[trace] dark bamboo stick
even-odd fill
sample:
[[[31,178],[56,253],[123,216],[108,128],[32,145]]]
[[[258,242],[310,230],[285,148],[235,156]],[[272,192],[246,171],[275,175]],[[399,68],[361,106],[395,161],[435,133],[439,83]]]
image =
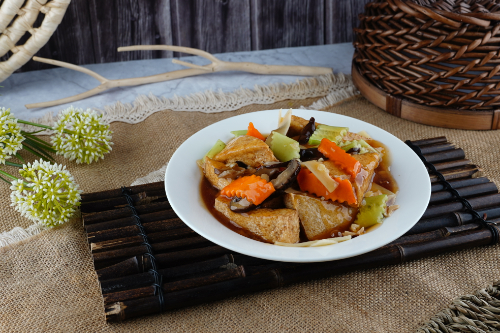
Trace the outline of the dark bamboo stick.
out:
[[[425,159],[430,163],[434,163],[448,161],[461,159],[465,159],[465,154],[462,148],[455,148],[457,149],[452,149],[444,151],[436,152],[437,153],[424,154]]]
[[[99,212],[83,214],[83,222],[86,227],[92,224],[114,220],[122,218],[130,217],[131,211],[129,207],[124,207],[109,211]],[[168,201],[163,201],[159,202],[150,203],[142,205],[135,206],[136,211],[139,215],[172,209]]]
[[[336,261],[311,264],[301,269],[297,269],[295,265],[283,266],[279,268],[242,278],[191,289],[169,293],[165,298],[164,309],[169,310],[219,300],[223,298],[292,284],[312,279],[322,278],[358,269],[364,269],[387,265],[397,264],[407,261],[414,260],[431,255],[470,247],[486,245],[491,243],[492,235],[490,229],[477,229],[442,238],[436,241],[424,241],[390,246],[356,257]],[[143,298],[106,305],[106,320],[111,321],[117,321],[160,312],[160,306],[158,297],[147,297]]]
[[[471,178],[452,180],[448,182],[456,189],[464,187],[488,183],[491,181],[487,178],[485,177],[480,177],[478,178]],[[444,185],[440,183],[436,183],[431,186],[431,190],[432,192],[436,192],[441,191],[445,189]]]
[[[168,293],[181,290],[194,288],[221,282],[245,277],[245,271],[243,266],[237,266],[236,268],[214,273],[210,275],[172,282],[167,282],[162,285],[162,289],[164,293]],[[135,289],[131,289],[103,295],[105,304],[122,301],[146,297],[153,296],[155,295],[155,287],[152,285]]]
[[[120,249],[128,247],[133,246],[141,245],[144,241],[141,235],[137,235],[133,236],[120,238],[104,241],[93,243],[89,242],[92,253],[97,253],[112,250]],[[185,228],[180,228],[184,230],[177,229],[161,232],[149,233],[147,234],[150,244],[180,239],[195,236],[196,234],[190,231]],[[174,231],[178,230],[178,232]]]
[[[205,247],[172,252],[155,254],[156,263],[160,268],[173,266],[188,262],[204,260],[230,253],[230,250],[217,245]],[[145,255],[136,256],[142,271],[146,271],[152,268],[150,256]]]
[[[203,273],[214,271],[232,262],[232,258],[228,255],[224,255],[216,258],[190,264],[166,268],[167,269],[159,269],[158,272],[162,275],[165,282],[174,280],[188,275],[191,276]],[[102,294],[106,294],[123,290],[134,289],[145,286],[151,285],[155,282],[154,277],[150,272],[146,272],[133,275],[126,275],[100,281]],[[138,264],[136,269],[139,269]]]
[[[164,268],[173,266],[188,262],[204,260],[226,254],[229,254],[230,251],[222,247],[216,245],[207,247],[184,250],[166,253],[154,254],[156,264],[158,268]],[[108,267],[97,270],[99,278],[103,273],[101,272],[108,272],[111,268],[114,275],[112,277],[129,275],[134,274],[146,272],[152,268],[151,259],[148,255],[138,255]],[[109,279],[110,277],[107,273],[105,278],[101,279]]]
[[[104,280],[113,278],[117,276],[126,275],[131,275],[136,274],[140,272],[139,265],[138,261],[136,257],[132,257],[119,263],[120,264],[113,265],[96,271],[98,278]]]
[[[470,230],[476,229],[481,227],[481,224],[477,223],[471,223],[452,227],[446,227],[431,231],[417,234],[403,236],[385,246],[388,246],[405,243],[406,244],[416,242],[429,241],[433,241],[438,240],[444,237],[447,237],[451,235]]]
[[[406,235],[415,234],[426,232],[434,230],[445,227],[453,227],[463,225],[471,222],[475,219],[473,215],[469,213],[465,212],[457,212],[453,213],[449,213],[445,214],[432,218],[425,219],[421,219],[413,228],[408,231]],[[494,207],[492,208],[486,208],[478,211],[479,215],[482,216],[486,214],[488,220],[500,217],[500,207]]]
[[[176,240],[154,243],[151,244],[154,253],[160,253],[173,250],[177,250],[195,248],[214,244],[201,236],[193,236],[195,237],[184,238]],[[92,253],[94,264],[99,264],[117,260],[122,260],[134,256],[140,255],[147,252],[147,247],[144,245],[134,246],[120,249],[96,253]]]
[[[271,271],[243,278],[235,279],[206,286],[169,293],[165,298],[165,311],[197,304],[201,304],[239,295],[243,293],[255,292],[280,286],[279,285],[275,272]],[[118,302],[110,304],[105,307],[107,321],[121,321],[132,318],[160,312],[160,305],[158,297],[154,296],[122,302]],[[274,280],[273,284],[269,283]]]
[[[100,201],[86,202],[82,202],[81,207],[80,206],[82,213],[102,212],[109,210],[113,210],[117,208],[120,208],[128,204],[127,199],[123,196],[117,197],[106,199]],[[130,195],[135,205],[139,205],[141,200],[148,198],[160,196],[165,196],[164,190],[156,190],[158,191],[142,192],[136,194]]]
[[[420,147],[422,154],[427,154],[454,149],[456,147],[452,144],[447,142],[448,143],[442,143],[430,145],[427,145]]]
[[[450,202],[437,205],[432,205],[427,208],[422,217],[424,219],[434,217],[451,212],[456,212],[461,211],[466,208],[464,206],[461,202]],[[489,207],[493,207],[497,205],[500,201],[500,193],[495,193],[497,194],[492,194],[478,197],[470,198],[468,200],[474,210],[477,210]]]
[[[119,189],[108,190],[99,192],[85,193],[81,195],[82,202],[86,202],[102,200],[115,197],[122,197],[122,191],[119,187]],[[164,182],[155,182],[157,183],[152,183],[141,185],[134,186],[126,188],[130,190],[130,194],[136,194],[142,192],[150,193],[153,192],[157,192],[163,190],[163,192],[165,188]],[[165,193],[162,194],[165,196]]]
[[[437,171],[438,170],[439,171],[447,169],[463,167],[463,166],[470,165],[471,163],[469,160],[465,159],[458,159],[460,160],[456,160],[439,163],[435,163],[433,164]]]
[[[98,212],[112,209],[117,206],[122,206],[127,204],[127,201],[125,197],[119,197],[115,198],[111,198],[100,201],[92,202],[82,202],[80,208],[82,213]],[[141,192],[130,196],[135,204],[137,202],[146,198],[147,196],[146,192]]]
[[[445,136],[441,136],[439,137],[431,138],[427,139],[423,139],[419,140],[411,141],[414,145],[416,145],[420,147],[428,145],[443,143],[449,142]]]
[[[498,193],[498,189],[493,182],[483,183],[485,184],[474,185],[456,189],[460,196],[467,198],[474,196],[484,195],[492,193]],[[451,200],[455,200],[455,196],[451,192],[444,190],[446,191],[441,191],[432,193],[430,199],[429,204],[434,204]]]
[[[129,216],[104,222],[97,223],[85,226],[87,233],[89,233],[106,230],[120,228],[120,227],[131,226],[136,224],[136,220],[131,215],[130,217],[131,213],[129,209]],[[154,222],[159,221],[177,218],[177,214],[171,209],[167,210],[139,215],[142,224],[145,225],[150,222]]]
[[[413,242],[406,244],[400,244],[382,248],[378,250],[359,256],[350,259],[350,261],[345,259],[334,262],[313,264],[305,269],[298,270],[293,268],[281,268],[281,280],[284,285],[303,281],[312,278],[316,279],[326,277],[337,273],[341,273],[355,269],[363,269],[377,267],[383,265],[399,264],[407,261],[414,260],[433,255],[449,251],[458,250],[471,247],[487,245],[491,243],[492,239],[492,232],[488,229],[475,229],[447,237],[432,241]]]
[[[440,171],[443,175],[445,179],[447,181],[456,179],[469,177],[475,174],[479,169],[476,165],[467,165],[463,167],[456,169],[449,169],[441,171]],[[438,182],[440,180],[434,175],[430,175],[431,184],[432,183]]]
[[[137,225],[132,225],[130,226],[93,232],[87,233],[88,241],[94,243],[110,240],[131,237],[136,235],[141,231]],[[150,233],[156,233],[162,231],[170,231],[174,234],[176,229],[185,229],[187,228],[184,222],[178,218],[173,218],[173,219],[151,222],[143,224],[144,229],[148,235],[148,238]]]

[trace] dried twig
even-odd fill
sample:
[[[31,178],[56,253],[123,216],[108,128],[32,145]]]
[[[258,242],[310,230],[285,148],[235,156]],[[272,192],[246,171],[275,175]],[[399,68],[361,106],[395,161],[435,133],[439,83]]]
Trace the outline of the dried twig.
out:
[[[28,109],[33,108],[48,107],[72,102],[86,98],[116,87],[132,86],[165,81],[198,75],[214,72],[231,71],[241,71],[258,74],[292,75],[313,76],[333,73],[332,69],[324,67],[296,66],[272,65],[265,65],[247,62],[229,62],[220,60],[209,53],[198,49],[168,45],[140,45],[117,48],[119,52],[126,51],[151,50],[164,50],[187,53],[203,57],[211,61],[211,63],[203,66],[197,65],[174,59],[172,62],[178,64],[183,65],[190,68],[150,76],[134,78],[111,80],[107,79],[88,69],[78,66],[59,61],[37,57],[33,57],[33,60],[74,70],[87,74],[98,80],[102,84],[90,90],[80,94],[53,101],[25,105]]]

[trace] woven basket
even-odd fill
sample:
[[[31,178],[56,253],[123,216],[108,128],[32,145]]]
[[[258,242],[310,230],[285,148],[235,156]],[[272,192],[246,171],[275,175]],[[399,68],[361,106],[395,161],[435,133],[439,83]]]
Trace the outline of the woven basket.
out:
[[[13,52],[7,60],[0,63],[0,83],[31,59],[39,49],[45,45],[54,32],[61,21],[71,0],[0,0],[0,57],[5,56],[9,51]],[[44,14],[45,16],[40,26],[35,28],[33,26],[36,20],[40,14]],[[23,45],[16,45],[27,32],[30,36]]]
[[[468,129],[499,129],[500,109],[500,0],[379,0],[366,4],[365,13],[359,16],[361,22],[359,28],[355,29],[356,38],[354,45],[356,50],[353,61],[353,77],[357,86],[366,97],[380,107],[397,116],[426,124],[444,127]]]

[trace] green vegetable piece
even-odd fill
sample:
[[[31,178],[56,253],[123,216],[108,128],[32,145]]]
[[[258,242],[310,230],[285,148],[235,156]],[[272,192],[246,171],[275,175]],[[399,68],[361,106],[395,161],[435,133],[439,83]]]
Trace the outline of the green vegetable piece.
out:
[[[239,130],[235,131],[231,131],[230,133],[234,135],[236,137],[242,136],[247,134],[247,130]]]
[[[299,153],[300,151],[299,143],[296,141],[288,137],[277,132],[272,132],[270,141],[266,140],[274,154],[281,162],[285,162],[289,161],[293,159],[299,159],[300,157]]]
[[[214,145],[207,153],[204,158],[207,157],[212,158],[226,147],[225,143],[219,139]]]
[[[356,141],[361,145],[362,148],[366,148],[367,150],[367,151],[376,153],[380,155],[381,153],[366,142],[367,141],[361,140]]]
[[[339,127],[324,125],[322,124],[317,126],[315,131],[310,138],[308,144],[313,145],[319,145],[322,139],[326,138],[333,142],[337,144],[341,141],[345,134],[348,132],[349,128],[345,127]]]
[[[385,194],[369,197],[364,198],[364,204],[362,205],[354,223],[366,228],[381,222],[384,217],[384,213],[386,210],[386,204],[389,197]]]
[[[358,142],[357,140],[354,140],[349,143],[343,146],[340,147],[346,152],[353,148],[360,148],[361,146]]]

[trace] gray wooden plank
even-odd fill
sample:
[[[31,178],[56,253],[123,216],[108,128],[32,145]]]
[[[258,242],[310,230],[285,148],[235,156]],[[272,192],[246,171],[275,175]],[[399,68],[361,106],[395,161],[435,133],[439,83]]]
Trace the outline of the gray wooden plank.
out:
[[[172,37],[174,45],[191,47],[200,49],[212,53],[233,52],[251,50],[250,11],[250,0],[239,0],[235,1],[225,0],[171,0],[172,30]]]
[[[364,5],[372,0],[358,0],[354,1],[350,0],[325,0],[325,43],[328,44],[348,42],[352,42],[354,38],[353,28],[359,25],[358,15],[364,11]]]
[[[155,44],[166,45],[172,45],[172,29],[170,5],[170,0],[155,0]],[[155,57],[162,58],[169,57],[173,57],[173,52],[169,51],[160,51],[155,53]]]
[[[251,5],[252,29],[252,49],[255,50],[284,47],[288,47],[324,44],[324,0],[298,0],[278,1],[252,0]]]
[[[129,0],[109,0],[105,1],[97,0],[89,0],[90,11],[95,58],[98,63],[117,61],[124,61],[140,59],[150,59],[155,57],[155,53],[150,51],[139,51],[118,53],[116,49],[120,46],[141,45],[147,45],[156,44],[156,36],[160,35],[158,39],[161,39],[161,34],[159,30],[157,31],[155,24],[155,17],[156,5],[155,1]],[[163,1],[163,5],[168,5],[168,1]]]

